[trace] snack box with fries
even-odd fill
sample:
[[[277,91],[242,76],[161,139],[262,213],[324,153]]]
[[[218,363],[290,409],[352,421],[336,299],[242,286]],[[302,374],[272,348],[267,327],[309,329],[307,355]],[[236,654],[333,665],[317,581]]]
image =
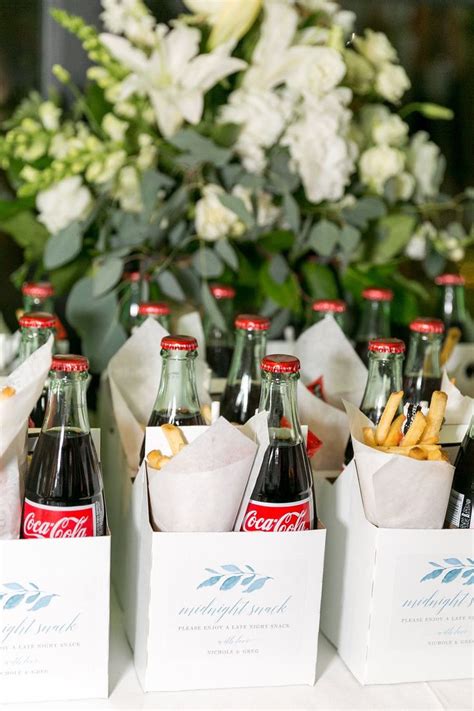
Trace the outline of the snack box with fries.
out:
[[[341,657],[361,684],[378,684],[468,678],[473,675],[473,621],[474,563],[472,530],[450,530],[378,528],[369,522],[365,515],[355,461],[353,460],[332,485],[328,480],[316,479],[316,494],[320,514],[328,527],[321,614],[321,628],[326,637],[336,646]]]
[[[108,697],[110,534],[102,537],[85,538],[22,540],[0,540],[0,702],[28,702],[96,698]],[[28,440],[30,453],[37,440],[39,430],[30,430]],[[100,452],[100,434],[98,430],[91,430],[98,454]]]
[[[125,620],[127,635],[133,649],[136,669],[143,691],[164,691],[193,689],[314,684],[315,680],[325,538],[325,529],[279,533],[206,532],[192,533],[157,532],[153,529],[147,480],[151,464],[155,467],[167,466],[165,458],[173,453],[164,440],[163,428],[147,428],[147,460],[142,465],[133,485],[131,508],[127,531],[127,572],[124,580]],[[184,426],[181,430],[189,443],[209,428]]]

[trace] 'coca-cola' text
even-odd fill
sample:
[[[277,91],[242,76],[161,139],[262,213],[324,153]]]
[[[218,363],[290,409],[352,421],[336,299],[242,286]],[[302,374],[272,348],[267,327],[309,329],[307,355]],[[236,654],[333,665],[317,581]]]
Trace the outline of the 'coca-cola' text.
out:
[[[250,500],[247,509],[242,525],[241,531],[252,532],[258,531],[263,532],[284,532],[310,530],[312,525],[311,516],[310,497],[300,501],[281,504],[262,502]]]
[[[82,506],[66,507],[46,506],[25,499],[23,513],[22,538],[70,538],[91,537],[96,535],[95,508],[94,504]]]

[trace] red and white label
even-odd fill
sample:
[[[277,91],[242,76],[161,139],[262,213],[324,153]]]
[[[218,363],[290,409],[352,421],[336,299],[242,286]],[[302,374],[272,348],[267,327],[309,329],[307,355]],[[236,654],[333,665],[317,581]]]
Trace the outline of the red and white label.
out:
[[[247,509],[242,525],[241,531],[252,532],[256,531],[265,532],[282,532],[311,530],[311,516],[310,497],[300,501],[281,504],[262,502],[250,500]]]
[[[61,507],[41,505],[25,498],[23,511],[22,538],[69,538],[92,537],[96,535],[95,505],[91,504],[84,506]]]

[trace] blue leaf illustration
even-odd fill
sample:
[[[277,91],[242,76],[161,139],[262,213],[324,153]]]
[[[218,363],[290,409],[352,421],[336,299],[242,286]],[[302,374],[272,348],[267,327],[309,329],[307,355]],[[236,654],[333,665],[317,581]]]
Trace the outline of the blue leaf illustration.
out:
[[[238,566],[231,564],[221,565],[222,569],[223,569],[229,572],[240,573],[242,572]]]
[[[31,582],[28,584],[35,589],[38,590],[39,590],[39,588],[35,583]]]
[[[429,564],[437,568],[443,567],[440,564],[430,561],[429,560]]]
[[[465,585],[473,585],[474,583],[474,574],[472,574],[472,577],[467,580],[464,584]]]
[[[56,596],[55,594],[51,594],[40,598],[33,606],[29,611],[35,611],[48,606],[51,602],[52,598]]]
[[[467,559],[470,563],[474,565],[474,559],[467,558]]]
[[[246,585],[252,582],[256,576],[254,575],[256,574],[253,574],[243,579],[241,584],[245,586]]]
[[[462,576],[463,578],[467,577],[472,574],[474,574],[474,568],[469,568],[463,572]]]
[[[7,593],[0,593],[0,599],[2,599],[6,594]]]
[[[462,567],[462,563],[459,559],[455,558],[448,558],[443,560],[450,565],[461,565]]]
[[[215,585],[223,576],[221,575],[217,575],[207,579],[198,585],[197,589],[198,589]]]
[[[268,577],[263,577],[256,580],[243,592],[247,593],[251,593],[252,592],[260,589],[265,585],[266,581],[270,579],[269,575]]]
[[[23,599],[25,595],[25,593],[21,593],[12,596],[8,599],[4,605],[4,609],[11,609],[17,606]]]
[[[217,571],[214,570],[209,568],[205,568],[205,570],[211,573],[216,574],[217,574]]]
[[[435,570],[434,570],[429,573],[422,578],[420,582],[436,578],[444,572],[444,569],[440,568]]]
[[[15,582],[11,582],[13,583],[7,583],[3,585],[6,588],[13,590],[19,590],[23,591],[24,589],[24,587],[19,584]]]
[[[256,572],[253,570],[255,569],[251,567],[253,566],[251,566],[247,564],[247,565],[244,566],[250,571],[252,572]]]
[[[228,590],[234,587],[239,581],[241,577],[241,575],[236,575],[228,578],[224,581],[220,587],[220,590]]]
[[[39,597],[41,593],[39,591],[31,595],[26,599],[26,603],[30,604],[31,603],[32,603]]]
[[[448,583],[452,581],[458,577],[462,570],[461,568],[459,568],[448,571],[442,580],[442,583]]]

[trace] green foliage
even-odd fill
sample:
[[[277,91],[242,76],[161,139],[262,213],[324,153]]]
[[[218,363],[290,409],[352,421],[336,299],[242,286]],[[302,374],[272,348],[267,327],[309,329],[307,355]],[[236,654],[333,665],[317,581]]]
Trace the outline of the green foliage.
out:
[[[326,298],[331,299],[338,298],[339,292],[336,279],[332,270],[326,265],[320,264],[315,261],[306,261],[302,264],[301,271],[305,288],[308,293],[313,300]]]
[[[45,246],[43,259],[44,265],[47,270],[55,269],[64,265],[72,261],[81,252],[82,246],[82,227],[78,222],[74,222],[56,234],[50,236]]]
[[[202,246],[192,255],[192,263],[194,268],[200,276],[205,279],[212,278],[220,277],[224,269],[224,266],[221,260],[214,250],[207,247]]]
[[[182,153],[179,159],[180,164],[187,167],[194,167],[202,163],[211,163],[217,167],[222,167],[228,163],[232,155],[230,150],[220,147],[210,139],[203,136],[192,129],[183,129],[168,140],[172,145],[179,149]]]
[[[228,209],[235,213],[248,229],[254,227],[254,218],[247,209],[242,199],[236,196],[227,194],[223,194],[218,196],[221,203]]]
[[[120,280],[123,270],[123,260],[115,256],[108,256],[98,261],[93,276],[93,293],[94,297],[100,297],[112,289]]]
[[[310,233],[308,242],[310,247],[317,253],[325,257],[331,256],[338,242],[340,234],[340,231],[336,224],[325,219],[322,219],[314,225]]]
[[[385,216],[379,220],[377,231],[377,241],[372,252],[372,258],[375,263],[383,263],[393,258],[403,250],[412,236],[416,222],[416,218],[411,215],[399,213]]]
[[[298,281],[294,273],[290,273],[286,279],[281,283],[277,282],[272,276],[269,262],[265,262],[260,269],[260,285],[264,295],[270,298],[281,307],[286,308],[295,314],[301,313],[301,295]]]
[[[27,262],[32,263],[41,260],[48,238],[48,234],[44,226],[40,224],[34,216],[32,212],[23,210],[17,211],[12,209],[9,216],[0,219],[0,230],[5,232],[10,235],[18,245],[24,249],[24,257]],[[6,210],[4,214],[8,214]]]
[[[454,112],[448,108],[437,104],[424,102],[413,102],[403,107],[399,112],[401,117],[405,118],[412,113],[417,112],[430,119],[435,120],[452,120],[454,117]]]

